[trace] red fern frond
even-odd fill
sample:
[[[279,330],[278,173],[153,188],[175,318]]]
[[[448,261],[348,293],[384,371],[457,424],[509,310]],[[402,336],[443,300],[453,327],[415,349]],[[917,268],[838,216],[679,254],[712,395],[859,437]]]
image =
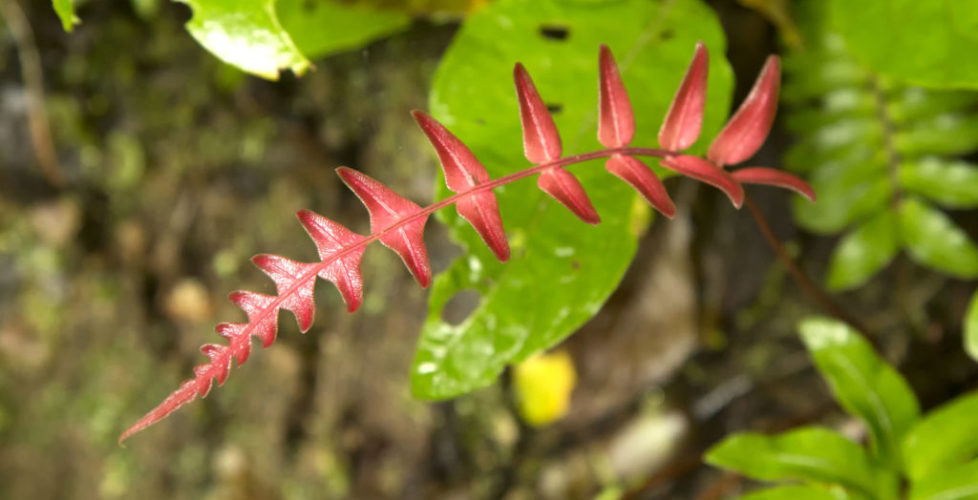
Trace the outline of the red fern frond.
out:
[[[693,59],[680,85],[667,113],[659,132],[658,139],[661,147],[672,150],[683,150],[691,146],[697,139],[701,130],[706,98],[708,70],[708,53],[702,42],[697,42]]]
[[[420,111],[413,111],[413,115],[435,149],[443,169],[447,187],[457,193],[473,188],[490,180],[488,172],[464,143],[430,116]],[[508,261],[510,252],[496,198],[492,191],[483,191],[459,200],[456,204],[457,212],[471,224],[500,261]]]
[[[552,117],[528,73],[521,63],[516,63],[514,70],[514,79],[519,103],[525,156],[532,163],[537,164],[554,161],[561,157],[562,147],[560,136]]]
[[[780,84],[780,59],[772,54],[767,60],[759,76],[746,99],[711,144],[707,154],[708,159],[719,166],[739,163],[748,159],[756,153],[766,139],[775,118]]]
[[[599,142],[604,146],[609,148],[626,146],[631,142],[635,131],[634,113],[626,90],[612,52],[606,45],[601,45],[599,55],[599,111],[598,134]]]
[[[220,323],[215,330],[228,344],[206,344],[200,349],[209,361],[194,367],[193,376],[156,407],[121,434],[120,442],[161,420],[195,398],[206,396],[215,381],[224,384],[234,360],[239,366],[251,356],[251,337],[256,337],[267,347],[276,339],[279,310],[292,311],[302,332],[309,330],[314,320],[314,287],[317,277],[333,282],[351,313],[361,305],[363,288],[360,264],[365,247],[376,240],[395,251],[421,286],[426,287],[431,283],[431,270],[422,232],[430,214],[453,204],[501,261],[511,256],[495,195],[494,188],[537,174],[539,187],[585,221],[595,225],[601,220],[579,181],[563,167],[599,158],[607,158],[606,169],[632,186],[655,208],[670,218],[677,210],[659,178],[635,156],[659,157],[664,167],[722,189],[738,209],[744,201],[743,183],[765,184],[792,189],[814,200],[814,193],[805,182],[786,173],[756,166],[727,173],[721,166],[746,160],[761,146],[773,120],[777,98],[779,72],[778,59],[772,56],[744,104],[714,141],[706,159],[680,153],[697,139],[702,119],[707,61],[706,49],[700,44],[658,136],[665,149],[628,147],[634,133],[634,118],[628,96],[610,49],[602,45],[599,56],[599,139],[607,149],[563,157],[558,129],[524,67],[517,63],[514,72],[526,158],[535,165],[494,180],[465,144],[427,114],[415,111],[413,115],[436,151],[445,174],[446,184],[456,194],[423,208],[401,196],[374,179],[349,168],[336,169],[341,179],[361,200],[370,214],[371,234],[362,236],[312,211],[299,211],[298,219],[316,245],[320,261],[312,263],[297,262],[280,256],[264,254],[253,257],[253,263],[275,283],[276,296],[247,291],[231,293],[230,300],[245,312],[247,323]]]
[[[608,159],[606,163],[607,170],[625,181],[635,189],[656,209],[670,219],[676,215],[676,208],[661,180],[645,165],[639,160],[631,156],[615,155]]]

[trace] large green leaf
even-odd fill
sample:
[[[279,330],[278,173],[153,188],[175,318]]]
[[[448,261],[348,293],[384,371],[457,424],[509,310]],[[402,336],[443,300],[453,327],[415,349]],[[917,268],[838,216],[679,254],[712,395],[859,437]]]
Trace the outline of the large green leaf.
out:
[[[966,315],[964,319],[964,344],[965,350],[973,360],[978,361],[978,293],[974,293],[969,303]]]
[[[519,114],[512,81],[513,64],[519,60],[527,67],[545,101],[560,110],[554,116],[563,136],[565,154],[599,149],[596,138],[597,100],[597,59],[599,44],[608,44],[617,56],[636,111],[637,131],[635,145],[653,146],[659,125],[692,56],[695,43],[701,39],[712,51],[708,110],[699,150],[720,127],[729,109],[731,73],[724,58],[725,42],[715,14],[698,0],[649,1],[639,0],[608,1],[500,0],[469,17],[445,55],[435,77],[431,98],[431,113],[468,144],[495,178],[529,166],[523,157]],[[451,210],[438,214],[450,226],[452,237],[466,247],[467,254],[436,279],[430,297],[429,312],[412,370],[412,391],[421,398],[447,398],[490,384],[506,365],[557,343],[594,315],[617,285],[635,252],[637,239],[649,217],[628,185],[609,175],[598,161],[571,167],[585,187],[604,221],[598,226],[585,225],[538,189],[530,179],[496,190],[514,255],[508,263],[498,263],[474,231]],[[442,310],[459,290],[476,289],[482,299],[475,311],[457,326],[443,321]],[[439,196],[450,194],[439,184]]]
[[[276,8],[282,25],[291,37],[295,44],[307,58],[316,58],[340,51],[362,46],[372,40],[393,34],[406,28],[410,22],[410,18],[406,12],[391,10],[381,10],[361,5],[340,3],[334,0],[278,0]]]
[[[910,493],[909,500],[978,500],[978,459],[965,465],[941,470],[913,484]]]
[[[849,48],[856,56],[877,72],[916,85],[936,87],[961,87],[978,88],[978,60],[973,56],[978,50],[978,6],[974,1],[954,0],[832,0],[831,4],[835,21]]]
[[[944,213],[917,199],[909,198],[902,201],[899,213],[900,235],[905,247],[912,258],[922,264],[951,275],[963,278],[978,276],[978,250],[963,231],[952,222]]]
[[[849,500],[853,498],[840,488],[828,489],[811,486],[790,485],[771,488],[758,491],[739,497],[735,500]]]
[[[890,262],[899,250],[899,242],[896,216],[890,211],[885,210],[863,223],[843,238],[833,253],[828,274],[828,287],[834,290],[845,290],[860,286]]]
[[[76,16],[74,8],[74,0],[52,0],[53,7],[61,22],[64,30],[68,32],[72,31],[74,26],[80,22],[79,18]]]
[[[705,460],[712,465],[734,470],[751,478],[770,481],[785,480],[800,480],[818,483],[838,484],[869,498],[886,497],[895,492],[896,480],[895,476],[885,474],[873,466],[869,457],[859,445],[828,429],[812,427],[799,429],[775,436],[770,436],[754,433],[740,433],[729,437],[708,451]]]
[[[801,337],[813,357],[817,367],[830,386],[839,404],[850,413],[863,419],[868,426],[875,455],[888,465],[896,468],[900,463],[900,443],[903,437],[919,418],[919,405],[907,382],[895,370],[876,354],[866,340],[843,323],[826,318],[811,318],[803,321],[800,326]]]
[[[270,79],[277,79],[280,69],[290,69],[297,74],[303,73],[309,66],[309,62],[298,49],[280,23],[275,10],[275,0],[183,0],[193,9],[193,17],[187,24],[187,29],[198,42],[221,60],[245,71]]]
[[[916,161],[904,163],[901,167],[899,173],[900,183],[906,190],[931,199],[938,203],[949,207],[960,208],[973,208],[978,206],[978,166],[964,161],[956,160],[946,160],[936,157],[927,157]]]
[[[911,479],[918,480],[974,457],[978,451],[978,394],[974,393],[958,398],[929,413],[909,432],[903,443],[903,454],[905,458],[905,470]]]

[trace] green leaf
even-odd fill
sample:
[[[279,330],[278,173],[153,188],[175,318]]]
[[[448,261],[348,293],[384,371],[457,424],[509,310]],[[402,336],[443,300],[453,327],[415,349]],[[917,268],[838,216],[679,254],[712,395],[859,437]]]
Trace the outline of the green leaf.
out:
[[[842,239],[834,252],[830,263],[828,277],[828,287],[833,290],[846,290],[860,286],[892,261],[899,249],[898,224],[893,212],[884,210],[859,226]]]
[[[886,175],[886,164],[879,159],[874,158],[860,163],[852,164],[842,161],[821,165],[813,172],[810,181],[818,196],[818,203],[800,203],[793,199],[792,204],[797,221],[805,228],[814,232],[831,234],[842,230],[854,222],[886,209],[892,197],[893,187]]]
[[[272,80],[278,79],[279,69],[290,69],[297,74],[302,74],[309,66],[309,62],[300,52],[277,18],[274,0],[184,0],[194,11],[193,17],[186,25],[189,32],[204,47],[220,59],[247,72]]]
[[[946,113],[927,119],[918,119],[896,133],[894,137],[894,143],[897,150],[903,155],[910,156],[941,154],[953,155],[969,153],[978,147],[978,116],[959,113]]]
[[[947,113],[973,108],[978,100],[978,96],[974,92],[964,91],[931,90],[918,87],[908,87],[899,92],[892,93],[889,97],[886,110],[889,117],[896,123],[906,123],[923,118],[930,118]]]
[[[278,0],[276,8],[281,24],[303,54],[310,58],[318,58],[329,54],[360,47],[373,40],[394,34],[406,28],[411,20],[406,12],[391,10],[382,10],[361,5],[339,3],[333,0]]]
[[[705,460],[712,465],[733,470],[753,479],[770,481],[787,480],[798,480],[820,483],[838,484],[867,497],[885,496],[883,492],[895,492],[896,476],[886,477],[872,465],[869,457],[859,445],[828,429],[810,427],[795,430],[776,436],[770,436],[754,433],[740,433],[727,438],[707,452]]]
[[[978,459],[965,465],[943,470],[922,479],[912,485],[909,498],[911,500],[978,500]]]
[[[813,486],[801,486],[791,485],[771,488],[758,491],[739,497],[735,500],[849,500],[853,498],[843,490],[839,489],[826,489]]]
[[[877,72],[916,85],[946,88],[978,88],[978,60],[973,56],[978,50],[978,9],[973,2],[954,0],[841,0],[831,0],[832,13],[848,48],[861,60]]]
[[[965,233],[952,222],[944,213],[917,199],[909,198],[900,203],[899,216],[901,238],[911,257],[921,264],[957,277],[966,278],[978,276],[978,251]]]
[[[978,453],[978,392],[973,392],[967,395],[957,398],[927,414],[906,436],[903,443],[903,455],[905,459],[905,471],[912,480],[919,480],[972,458]]]
[[[512,80],[513,63],[520,61],[527,67],[545,101],[561,109],[554,116],[562,135],[566,155],[600,148],[596,139],[597,107],[597,57],[600,43],[608,43],[617,57],[636,112],[636,145],[653,145],[660,123],[691,59],[696,41],[701,40],[711,49],[710,82],[703,137],[697,144],[701,151],[722,124],[730,107],[731,72],[723,56],[725,48],[722,30],[713,11],[698,0],[587,2],[548,0],[503,0],[491,3],[468,18],[445,55],[435,77],[430,103],[432,114],[469,145],[495,178],[529,166],[523,157],[519,113]],[[453,211],[439,212],[455,240],[467,247],[467,255],[436,278],[430,297],[429,310],[412,370],[412,393],[427,399],[449,398],[492,383],[505,366],[558,343],[594,315],[617,285],[635,253],[637,239],[647,224],[648,210],[629,187],[605,171],[601,161],[570,167],[581,180],[604,221],[598,226],[585,225],[538,189],[531,178],[496,191],[514,256],[507,263],[499,264],[467,223]],[[481,296],[480,306],[458,325],[443,322],[442,312],[449,300],[463,289],[475,289]],[[565,32],[565,39],[548,38],[547,32]],[[439,196],[450,194],[440,183]]]
[[[53,7],[62,24],[63,28],[66,32],[71,32],[76,24],[80,24],[80,20],[76,15],[74,9],[74,0],[52,0]]]
[[[964,161],[945,160],[934,157],[927,157],[916,161],[903,164],[900,169],[899,176],[902,187],[906,190],[926,197],[943,205],[956,208],[973,208],[978,206],[978,166]]]
[[[978,293],[975,293],[970,300],[965,318],[964,331],[964,346],[966,351],[971,358],[978,361]]]
[[[869,428],[874,455],[891,467],[897,467],[901,464],[900,443],[903,437],[919,418],[919,405],[915,396],[901,375],[877,355],[867,341],[843,323],[826,318],[816,318],[805,319],[799,326],[801,337],[814,359],[816,366],[828,383],[840,405],[850,413],[863,419]]]

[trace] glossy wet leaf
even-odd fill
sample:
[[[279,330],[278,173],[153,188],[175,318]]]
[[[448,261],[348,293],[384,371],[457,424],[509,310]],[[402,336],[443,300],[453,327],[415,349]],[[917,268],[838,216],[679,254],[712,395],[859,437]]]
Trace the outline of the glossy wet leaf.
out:
[[[965,465],[943,469],[914,483],[910,490],[909,500],[973,500],[978,499],[978,460],[974,460]]]
[[[840,405],[848,412],[861,418],[869,428],[874,455],[883,463],[895,467],[901,465],[900,446],[903,437],[919,418],[919,403],[907,383],[899,373],[876,354],[867,341],[845,324],[826,318],[810,318],[802,322],[799,327],[801,336],[819,371],[826,380]]]
[[[963,231],[945,214],[939,210],[920,200],[911,198],[903,201],[899,213],[900,235],[910,256],[919,263],[951,275],[963,278],[978,276],[978,250]]]
[[[353,3],[343,3],[337,0],[277,0],[276,8],[281,24],[301,52],[308,58],[318,58],[337,52],[361,47],[373,40],[394,34],[407,28],[412,20],[404,10],[380,9]]]
[[[705,457],[705,461],[715,466],[733,470],[753,479],[769,481],[799,480],[817,483],[838,484],[869,497],[892,491],[896,478],[889,478],[884,483],[882,472],[875,468],[866,452],[857,444],[828,429],[813,427],[793,430],[779,435],[770,436],[757,433],[741,433],[730,436],[709,450]]]
[[[247,72],[272,80],[277,79],[280,70],[287,69],[301,75],[309,66],[309,62],[299,50],[279,21],[275,9],[275,0],[185,0],[193,11],[193,16],[186,26],[191,35],[205,48],[223,61]]]
[[[828,271],[828,287],[833,290],[846,290],[860,286],[891,262],[899,250],[900,244],[896,215],[889,211],[883,211],[872,218],[860,224],[843,238],[833,252]]]
[[[551,107],[567,155],[597,149],[599,45],[606,43],[616,55],[636,116],[635,146],[655,146],[657,131],[688,64],[692,47],[701,39],[715,55],[725,53],[722,32],[713,12],[700,1],[680,0],[665,4],[635,0],[594,3],[504,0],[492,3],[468,18],[445,55],[435,77],[430,102],[431,114],[465,142],[495,178],[529,166],[523,155],[520,115],[512,80],[513,62],[523,62],[544,102]],[[467,248],[467,254],[434,280],[428,314],[412,370],[412,391],[417,396],[431,399],[452,397],[492,383],[506,365],[523,359],[562,340],[596,313],[620,280],[635,251],[638,233],[631,215],[635,191],[605,170],[601,160],[567,168],[580,180],[603,220],[597,227],[585,224],[538,189],[531,178],[496,191],[513,254],[509,262],[501,266],[463,219],[448,211],[438,213],[451,227],[451,236]],[[715,135],[729,109],[730,70],[722,56],[712,58],[704,134]],[[478,308],[457,326],[442,320],[442,308],[457,291],[474,288],[483,296]],[[672,25],[688,29],[670,31],[671,37],[659,36]],[[441,185],[436,198],[450,193]],[[553,38],[553,33],[566,33],[563,39]]]
[[[978,50],[978,9],[974,2],[955,0],[831,0],[833,13],[847,46],[858,59],[876,71],[910,84],[944,88],[978,88],[978,60],[973,56]]]
[[[906,436],[903,443],[903,454],[905,458],[905,471],[911,479],[918,480],[950,468],[978,455],[978,393],[972,392],[943,405],[928,413]]]

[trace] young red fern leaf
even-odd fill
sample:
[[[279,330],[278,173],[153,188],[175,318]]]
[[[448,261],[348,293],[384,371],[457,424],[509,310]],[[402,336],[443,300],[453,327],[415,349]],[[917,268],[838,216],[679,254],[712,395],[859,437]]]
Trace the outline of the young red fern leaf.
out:
[[[658,136],[664,149],[629,147],[635,128],[632,107],[610,49],[602,45],[599,60],[599,140],[607,149],[563,157],[558,129],[523,65],[517,64],[513,72],[520,108],[525,155],[535,165],[498,179],[490,179],[485,168],[459,139],[428,115],[416,110],[413,115],[436,151],[445,174],[446,184],[457,194],[422,208],[369,177],[350,168],[338,168],[337,173],[366,206],[371,219],[371,235],[360,235],[327,218],[306,210],[298,212],[299,220],[317,246],[320,262],[304,263],[273,255],[258,255],[252,261],[275,283],[277,296],[245,291],[232,293],[229,299],[245,312],[248,322],[218,324],[217,333],[228,340],[228,344],[207,344],[200,349],[209,360],[193,369],[194,376],[120,435],[120,442],[162,419],[199,396],[205,397],[216,380],[219,385],[225,382],[233,363],[244,364],[251,352],[251,336],[258,337],[266,348],[276,339],[278,312],[284,309],[293,313],[303,333],[311,327],[314,317],[313,287],[318,276],[335,284],[351,313],[362,304],[361,259],[366,246],[377,240],[397,253],[422,287],[430,285],[431,272],[422,232],[430,214],[453,204],[502,262],[511,256],[493,189],[532,175],[539,175],[538,186],[586,222],[596,224],[601,220],[579,181],[563,167],[606,156],[606,169],[635,188],[652,206],[671,218],[676,209],[659,178],[635,156],[659,157],[664,167],[722,189],[738,209],[744,201],[743,183],[766,184],[795,190],[814,201],[814,193],[805,182],[786,173],[762,167],[752,167],[729,173],[720,166],[745,160],[761,146],[774,118],[779,81],[779,63],[772,55],[744,104],[714,141],[706,159],[679,153],[694,143],[700,132],[706,88],[707,51],[698,43],[692,63],[679,88]]]

